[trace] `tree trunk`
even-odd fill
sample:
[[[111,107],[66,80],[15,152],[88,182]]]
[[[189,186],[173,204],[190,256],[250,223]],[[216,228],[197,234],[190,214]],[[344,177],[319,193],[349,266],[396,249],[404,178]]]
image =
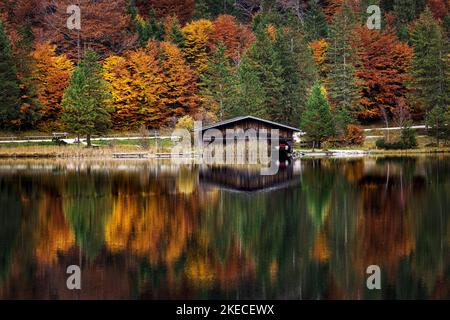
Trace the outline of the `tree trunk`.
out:
[[[87,141],[87,147],[91,147],[91,135],[89,134],[87,134],[86,143]]]

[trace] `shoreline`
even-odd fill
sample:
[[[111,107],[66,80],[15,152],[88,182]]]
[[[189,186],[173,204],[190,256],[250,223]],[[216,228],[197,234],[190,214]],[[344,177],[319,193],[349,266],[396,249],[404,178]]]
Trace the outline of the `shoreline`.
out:
[[[96,148],[76,147],[40,146],[34,147],[16,147],[0,148],[0,159],[103,159],[108,158],[113,159],[113,155],[119,153],[147,153],[150,158],[158,153],[170,153],[170,150],[163,148],[156,149],[152,148],[144,150],[133,147],[121,146]],[[439,148],[403,150],[354,150],[350,149],[346,150],[317,150],[313,152],[310,150],[295,150],[295,153],[300,155],[298,159],[311,157],[316,158],[334,158],[378,156],[403,156],[426,155],[437,155],[450,154],[450,147]]]

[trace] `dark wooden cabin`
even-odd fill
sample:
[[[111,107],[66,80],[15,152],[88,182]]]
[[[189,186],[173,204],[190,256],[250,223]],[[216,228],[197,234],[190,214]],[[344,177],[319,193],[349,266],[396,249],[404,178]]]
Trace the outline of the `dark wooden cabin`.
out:
[[[206,143],[210,142],[210,140],[203,136],[205,132],[210,129],[216,129],[220,130],[224,139],[225,139],[226,135],[228,129],[235,130],[241,129],[245,131],[249,129],[255,129],[257,135],[259,138],[259,133],[261,129],[266,129],[268,134],[266,138],[270,139],[270,133],[272,129],[279,129],[279,137],[280,143],[286,143],[292,146],[293,138],[293,134],[297,132],[301,132],[301,130],[293,127],[271,121],[259,118],[252,116],[241,116],[206,126],[201,129],[202,133],[203,141]]]

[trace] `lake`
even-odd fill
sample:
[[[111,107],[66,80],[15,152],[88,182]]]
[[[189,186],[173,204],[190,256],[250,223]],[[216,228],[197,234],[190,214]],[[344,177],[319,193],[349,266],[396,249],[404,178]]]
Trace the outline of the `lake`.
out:
[[[0,160],[0,299],[331,299],[450,299],[450,156],[414,157],[373,157],[346,159],[301,159],[282,167],[276,176],[260,176],[258,170],[246,166],[218,167],[197,164],[173,164],[169,161],[150,161]],[[68,290],[66,268],[71,265],[81,266],[82,290]],[[381,290],[368,290],[366,268],[377,264],[381,270]]]

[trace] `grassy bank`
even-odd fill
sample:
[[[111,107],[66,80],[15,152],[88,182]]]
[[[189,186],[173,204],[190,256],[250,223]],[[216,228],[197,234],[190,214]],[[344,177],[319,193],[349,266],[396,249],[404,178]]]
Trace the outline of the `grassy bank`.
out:
[[[171,144],[170,140],[159,141],[157,146],[154,141],[149,142],[147,146],[142,147],[137,140],[116,140],[114,141],[93,141],[94,147],[88,148],[81,145],[72,145],[58,146],[51,142],[38,142],[16,143],[6,143],[0,144],[0,158],[92,158],[111,157],[115,153],[140,152],[147,152],[151,153],[164,152],[170,152],[170,148]]]

